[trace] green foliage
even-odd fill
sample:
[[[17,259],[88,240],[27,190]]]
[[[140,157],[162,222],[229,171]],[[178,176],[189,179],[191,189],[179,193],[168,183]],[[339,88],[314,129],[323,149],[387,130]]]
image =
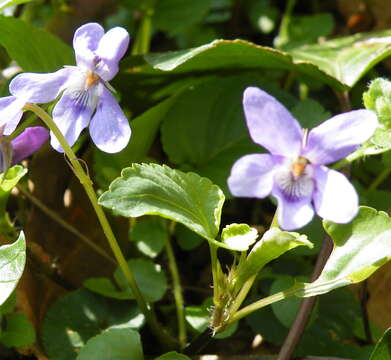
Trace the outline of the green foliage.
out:
[[[103,330],[117,326],[136,329],[140,328],[144,322],[144,318],[136,306],[127,302],[122,302],[106,299],[83,289],[79,289],[64,296],[56,301],[47,311],[43,326],[43,341],[46,352],[50,359],[55,360],[71,360],[76,358],[80,350],[87,342],[90,338],[100,334]]]
[[[142,259],[132,259],[127,262],[133,274],[141,292],[147,301],[155,302],[161,299],[164,295],[167,289],[167,282],[166,277],[160,265],[156,264],[151,261]],[[115,284],[109,278],[90,278],[84,282],[84,286],[90,290],[101,295],[112,298],[121,300],[131,299],[135,298],[129,285],[123,274],[121,269],[118,267],[114,274]]]
[[[318,101],[308,98],[297,103],[291,110],[292,115],[300,122],[302,128],[311,129],[315,127],[324,121],[331,117],[331,113],[325,110],[324,108]]]
[[[276,47],[284,49],[290,49],[307,44],[314,43],[321,37],[325,37],[331,34],[335,25],[334,20],[332,15],[328,13],[320,13],[306,16],[293,16],[289,24],[287,31],[275,39],[274,44]]]
[[[371,68],[391,54],[391,50],[389,46],[389,37],[391,34],[391,30],[383,30],[383,31],[372,33],[362,33],[326,41],[321,44],[312,45],[308,45],[292,49],[290,53],[296,63],[302,61],[313,64],[321,71],[348,87],[353,87]]]
[[[217,234],[219,229],[221,210],[224,200],[224,195],[218,187],[205,178],[201,177],[194,173],[185,173],[155,164],[136,164],[129,168],[124,169],[121,176],[110,185],[110,189],[101,196],[99,200],[100,204],[115,211],[119,214],[128,217],[136,217],[144,215],[158,215],[181,223],[205,238],[213,241]]]
[[[11,6],[15,6],[21,4],[33,1],[34,0],[0,0],[0,11],[4,10],[6,8]]]
[[[140,252],[149,257],[154,258],[161,252],[165,244],[168,235],[167,228],[163,222],[158,218],[153,217],[149,218],[137,220],[131,229],[129,235],[131,241],[135,242],[137,247]]]
[[[184,250],[191,250],[195,248],[200,245],[203,241],[202,237],[190,230],[186,227],[181,224],[177,224],[175,228],[175,235],[178,245]]]
[[[25,266],[26,258],[26,245],[24,233],[21,231],[18,238],[13,244],[0,246],[0,305],[2,305],[12,293],[22,275]]]
[[[379,121],[386,129],[391,130],[391,81],[381,78],[377,78],[371,82],[367,92],[363,93],[363,99],[365,107],[376,112]]]
[[[167,289],[167,282],[165,274],[160,265],[152,263],[152,261],[140,259],[132,259],[127,262],[133,274],[141,292],[147,301],[154,302],[160,300],[164,295]],[[114,276],[117,282],[122,289],[126,289],[126,291],[131,298],[134,298],[128,282],[122,272],[120,268],[115,271]]]
[[[103,189],[107,188],[114,179],[119,176],[122,169],[134,162],[141,162],[146,160],[147,154],[152,144],[159,129],[160,123],[165,116],[168,110],[176,102],[176,97],[171,97],[154,106],[136,118],[131,123],[132,135],[129,143],[125,149],[115,155],[106,153],[96,149],[94,153],[94,169],[97,175],[97,180],[99,184]]]
[[[26,315],[24,314],[13,313],[6,316],[5,321],[6,325],[5,329],[1,332],[0,337],[0,343],[8,347],[24,347],[30,345],[34,343],[36,338],[35,330],[31,322],[28,320]]]
[[[380,339],[371,355],[369,360],[390,360],[391,358],[391,328],[390,328],[385,331],[385,332],[382,338]]]
[[[4,46],[11,58],[15,60],[24,71],[37,72],[49,72],[57,70],[65,65],[74,65],[74,57],[71,48],[54,35],[16,18],[0,16],[0,45]]]
[[[308,241],[306,236],[296,233],[283,231],[277,228],[270,228],[254,246],[244,262],[238,267],[235,282],[235,287],[240,289],[244,282],[259,272],[266,264],[282,255],[284,253],[298,246],[302,246],[313,247],[312,243]]]
[[[287,53],[241,40],[215,40],[213,42],[191,49],[168,52],[164,53],[148,54],[144,56],[146,62],[155,69],[163,71],[169,71],[175,73],[188,73],[204,71],[210,72],[235,70],[235,72],[252,70],[255,71],[263,71],[266,69],[289,70],[298,72],[309,76],[315,80],[329,85],[333,88],[340,90],[346,89],[348,85],[344,83],[334,74],[330,75],[322,69],[314,65],[309,61],[303,62],[298,56],[293,58]],[[379,61],[385,57],[380,57]]]
[[[360,207],[359,213],[350,224],[338,224],[327,221],[323,221],[325,229],[332,239],[334,243],[334,248],[322,272],[316,281],[305,285],[300,295],[305,297],[322,294],[330,291],[336,288],[365,280],[391,257],[391,244],[389,240],[391,235],[391,221],[387,214],[368,207]]]
[[[190,2],[187,0],[158,0],[155,5],[153,21],[155,26],[160,30],[166,31],[170,36],[180,33],[191,26],[201,21],[207,13],[211,5],[211,0],[199,0]]]
[[[261,152],[263,150],[251,141],[243,116],[242,103],[242,95],[245,88],[250,85],[259,84],[257,80],[248,76],[228,76],[224,78],[213,78],[192,87],[180,94],[176,103],[167,113],[162,125],[162,141],[163,147],[168,156],[170,161],[187,170],[189,169],[208,178],[221,187],[225,194],[229,194],[226,181],[233,164],[239,157],[249,153]]]
[[[107,360],[108,354],[109,354],[111,360],[125,360],[129,359],[136,360],[144,360],[140,336],[137,331],[127,328],[111,328],[96,336],[90,339],[82,349],[77,357],[77,360]]]
[[[258,232],[255,228],[251,228],[248,224],[229,224],[222,230],[221,241],[228,245],[231,249],[240,251],[244,251],[248,250],[249,246],[253,244],[258,236]]]

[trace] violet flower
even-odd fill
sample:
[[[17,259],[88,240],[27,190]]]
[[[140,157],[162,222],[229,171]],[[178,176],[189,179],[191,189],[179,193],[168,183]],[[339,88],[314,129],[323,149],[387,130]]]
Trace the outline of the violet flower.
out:
[[[269,94],[255,87],[250,87],[245,90],[243,102],[245,117],[252,140],[269,150],[270,154],[253,154],[244,156],[235,162],[228,180],[229,189],[234,196],[263,198],[271,194],[278,200],[278,222],[284,230],[292,230],[305,226],[312,218],[315,212],[323,218],[338,223],[348,223],[358,212],[358,197],[354,188],[343,174],[323,166],[344,158],[357,149],[359,145],[371,137],[378,124],[376,115],[368,110],[360,110],[352,111],[335,116],[309,131],[303,129],[282,104]]]
[[[9,141],[4,135],[0,136],[0,172],[6,171],[9,167],[18,163],[40,149],[40,147],[49,139],[49,132],[46,128],[39,126],[35,127],[31,127],[27,128],[19,135],[9,142]]]
[[[110,90],[108,82],[118,73],[118,63],[125,53],[129,42],[129,36],[126,30],[120,27],[116,27],[105,33],[103,28],[97,23],[88,23],[78,28],[75,33],[73,43],[77,66],[67,66],[53,73],[44,74],[34,73],[23,73],[15,77],[10,84],[10,92],[22,102],[39,103],[46,103],[54,101],[61,93],[61,97],[53,109],[53,119],[70,145],[74,144],[83,129],[88,126],[91,137],[96,146],[103,151],[113,153],[120,151],[128,144],[131,132],[128,121]],[[51,132],[51,145],[58,151],[63,151],[55,136]]]

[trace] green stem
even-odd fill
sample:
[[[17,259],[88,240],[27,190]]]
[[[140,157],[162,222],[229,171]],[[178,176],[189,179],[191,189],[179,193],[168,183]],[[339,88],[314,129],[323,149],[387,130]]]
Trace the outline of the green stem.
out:
[[[63,219],[28,191],[24,189],[21,185],[17,185],[17,189],[26,197],[38,208],[49,217],[55,221],[61,226],[84,242],[112,264],[117,264],[115,260],[111,256],[106,253],[104,249],[103,249],[97,245],[87,237],[81,233],[74,227]]]
[[[272,222],[270,226],[270,230],[272,228],[279,228],[278,217],[278,206],[273,217]]]
[[[217,280],[217,268],[218,264],[217,255],[217,246],[209,242],[208,242],[210,250],[211,261],[211,265],[213,282],[213,297],[216,302],[218,289],[217,290],[218,285]]]
[[[371,184],[368,189],[370,191],[372,191],[376,189],[391,173],[391,168],[386,168],[381,172]]]
[[[238,310],[242,304],[251,288],[256,278],[256,274],[255,276],[250,277],[243,285],[237,296],[233,302],[229,309],[229,314],[233,314],[237,313]],[[230,316],[231,315],[227,316],[230,317]]]
[[[143,13],[138,30],[136,37],[131,53],[133,55],[140,55],[148,53],[150,49],[150,45],[152,33],[152,21],[153,9],[146,9]]]
[[[179,343],[182,350],[186,345],[186,327],[184,309],[184,299],[183,299],[181,283],[178,269],[174,253],[171,242],[171,237],[173,230],[170,225],[170,234],[166,238],[166,249],[168,260],[169,268],[171,273],[173,285],[173,290],[176,307],[177,314],[178,328],[178,333]],[[175,225],[174,221],[171,223]]]
[[[283,17],[281,21],[277,38],[279,39],[279,43],[285,44],[286,40],[288,39],[289,33],[289,25],[291,21],[291,17],[296,1],[297,0],[288,0],[286,8]]]
[[[158,339],[164,344],[173,347],[176,343],[170,336],[163,331],[156,318],[154,313],[150,309],[138,287],[134,277],[119,246],[114,234],[103,210],[98,203],[96,195],[92,185],[92,181],[86,173],[76,156],[50,115],[38,106],[33,104],[26,104],[24,109],[31,111],[37,115],[50,129],[56,137],[61,145],[72,166],[74,173],[77,177],[84,188],[95,211],[104,233],[107,239],[115,257],[129,284],[138,305],[145,317],[147,322]]]
[[[251,313],[273,303],[277,302],[302,291],[302,288],[295,287],[285,291],[279,292],[255,302],[243,308],[234,314],[227,322],[222,330],[228,326],[244,317],[248,316]]]

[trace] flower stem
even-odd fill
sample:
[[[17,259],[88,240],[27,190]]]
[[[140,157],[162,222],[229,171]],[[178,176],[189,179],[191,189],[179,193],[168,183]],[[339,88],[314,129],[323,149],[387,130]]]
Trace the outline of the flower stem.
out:
[[[213,244],[209,242],[208,242],[210,250],[211,261],[211,265],[213,282],[213,297],[215,301],[217,298],[218,285],[217,282],[217,268],[218,264],[217,255],[217,247]]]
[[[146,302],[140,290],[121,250],[105,214],[98,202],[91,180],[81,165],[75,154],[59,129],[49,114],[37,105],[29,103],[25,105],[24,110],[29,110],[36,114],[50,129],[56,137],[61,145],[72,166],[74,173],[77,177],[84,188],[97,216],[103,231],[107,239],[115,257],[131,288],[134,296],[139,307],[151,329],[162,344],[170,347],[176,345],[176,341],[163,331],[150,307]]]
[[[17,185],[17,189],[27,198],[38,208],[49,217],[56,222],[65,229],[77,237],[84,242],[112,264],[117,264],[115,260],[109,255],[105,251],[105,250],[100,247],[83,234],[78,231],[77,229],[57,215],[53,210],[49,208],[37,198],[28,191],[24,189],[22,185]]]
[[[391,173],[391,168],[386,168],[378,175],[368,188],[368,191],[372,191],[377,189],[377,188]]]
[[[175,226],[175,221],[170,223],[174,225],[170,227],[170,232],[168,236],[166,236],[166,250],[168,259],[169,267],[171,273],[173,285],[173,290],[176,307],[177,314],[178,328],[179,335],[178,336],[181,349],[185,348],[186,342],[186,327],[184,309],[184,303],[180,278],[178,269],[174,253],[171,242],[171,236],[173,232],[173,226]]]
[[[150,49],[150,45],[152,32],[152,22],[153,8],[148,8],[143,12],[142,16],[135,41],[131,52],[133,56],[134,55],[140,55],[148,53]]]
[[[229,313],[228,317],[231,314],[235,314],[238,310],[245,299],[253,284],[256,278],[256,274],[255,276],[250,277],[243,285],[239,292],[239,293],[233,302],[229,309]]]

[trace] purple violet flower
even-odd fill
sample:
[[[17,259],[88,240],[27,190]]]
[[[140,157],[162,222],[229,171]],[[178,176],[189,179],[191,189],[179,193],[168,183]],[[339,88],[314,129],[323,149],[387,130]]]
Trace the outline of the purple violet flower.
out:
[[[0,135],[0,172],[3,172],[11,166],[16,164],[28,157],[40,149],[40,148],[49,138],[49,132],[46,128],[39,126],[35,127],[31,127],[27,128],[19,135],[9,142],[6,137]]]
[[[129,43],[129,35],[126,30],[120,27],[113,28],[106,33],[98,23],[88,23],[78,28],[75,33],[73,43],[77,66],[67,66],[53,73],[44,74],[36,73],[23,73],[15,77],[10,84],[10,91],[20,102],[41,103],[51,102],[61,94],[61,97],[53,109],[53,119],[70,145],[74,144],[83,129],[88,126],[91,137],[96,146],[103,151],[113,153],[120,151],[128,144],[131,133],[129,123],[116,100],[109,90],[111,86],[107,83],[118,73],[118,63],[125,53]],[[58,152],[63,150],[55,137],[51,132],[51,144]]]
[[[312,218],[315,212],[323,218],[338,223],[348,223],[358,212],[358,197],[354,188],[344,175],[323,166],[344,158],[355,150],[373,134],[378,124],[376,115],[372,111],[366,110],[352,111],[335,116],[309,131],[302,129],[297,121],[282,104],[269,94],[255,87],[248,87],[244,93],[243,104],[246,121],[252,140],[267,149],[271,154],[254,154],[246,155],[237,160],[232,169],[228,181],[229,188],[232,194],[239,197],[250,197],[263,198],[271,194],[278,200],[278,220],[281,227],[286,230],[292,230],[305,226]]]

